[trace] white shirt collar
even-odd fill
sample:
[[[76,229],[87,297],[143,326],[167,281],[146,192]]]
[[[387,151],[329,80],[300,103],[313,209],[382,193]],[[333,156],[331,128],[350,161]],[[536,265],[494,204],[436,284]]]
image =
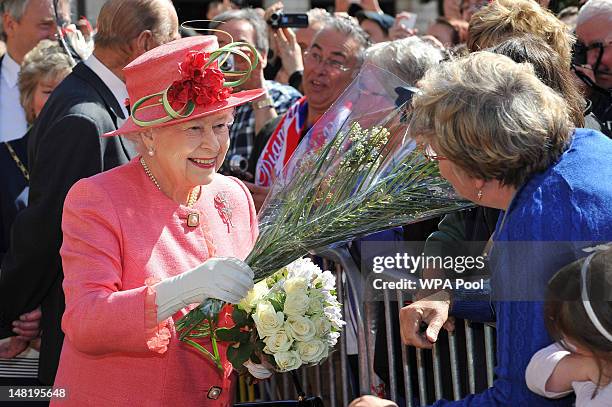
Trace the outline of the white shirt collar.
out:
[[[8,53],[5,53],[3,60],[2,58],[1,76],[11,88],[17,87],[18,76],[20,69],[19,64],[12,59]]]
[[[125,83],[120,79],[98,59],[93,54],[83,63],[87,66],[104,82],[116,99],[120,106],[126,118],[129,115],[125,106],[125,100],[129,97]]]

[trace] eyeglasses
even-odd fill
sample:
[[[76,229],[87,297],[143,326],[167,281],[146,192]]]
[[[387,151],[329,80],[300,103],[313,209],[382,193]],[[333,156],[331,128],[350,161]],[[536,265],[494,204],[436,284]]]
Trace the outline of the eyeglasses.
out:
[[[321,55],[315,52],[310,51],[306,50],[308,51],[304,51],[304,59],[310,59],[310,61],[315,63],[318,65],[322,64],[331,70],[335,71],[346,72],[350,70],[351,68],[344,66],[341,62],[332,60],[328,58],[324,60]]]
[[[612,40],[608,40],[601,42],[595,42],[587,45],[578,40],[575,44],[573,51],[573,64],[582,65],[589,63],[588,59],[596,61],[592,65],[593,71],[598,71],[606,48],[612,46]],[[589,56],[595,58],[587,58],[587,54]]]
[[[442,156],[438,155],[435,151],[431,146],[432,145],[426,144],[428,145],[420,145],[419,149],[421,153],[425,158],[431,162],[439,161],[443,160],[447,160],[449,158]]]

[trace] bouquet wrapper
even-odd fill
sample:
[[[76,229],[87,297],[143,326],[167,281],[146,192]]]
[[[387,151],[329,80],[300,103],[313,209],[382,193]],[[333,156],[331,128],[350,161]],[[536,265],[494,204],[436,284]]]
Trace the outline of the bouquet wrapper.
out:
[[[351,84],[330,108],[307,133],[283,169],[279,172],[259,215],[260,236],[246,262],[255,270],[256,281],[266,276],[311,251],[339,242],[352,240],[362,235],[416,222],[468,207],[472,204],[459,198],[451,186],[440,176],[437,163],[428,161],[418,150],[418,141],[408,136],[409,95],[417,90],[391,73],[367,63]]]

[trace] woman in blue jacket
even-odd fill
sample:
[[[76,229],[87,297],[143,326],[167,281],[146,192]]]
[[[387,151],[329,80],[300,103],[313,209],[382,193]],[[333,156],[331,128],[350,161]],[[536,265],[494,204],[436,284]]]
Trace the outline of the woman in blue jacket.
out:
[[[493,309],[497,326],[497,354],[496,379],[490,389],[457,401],[438,400],[434,406],[571,406],[573,399],[548,400],[529,391],[524,380],[526,366],[534,352],[553,343],[546,331],[543,316],[543,302],[548,280],[562,266],[582,256],[580,248],[612,239],[612,141],[597,131],[573,128],[567,106],[561,97],[538,80],[530,64],[517,64],[506,57],[487,52],[478,52],[459,60],[445,63],[429,71],[419,85],[424,93],[413,100],[411,134],[422,143],[424,155],[439,163],[440,172],[462,196],[480,205],[503,210],[494,231],[490,252],[491,303],[454,301],[450,293],[440,292],[404,308],[399,314],[403,343],[425,348],[431,347],[449,314],[456,311],[473,320],[491,319]],[[358,399],[351,406],[378,405],[374,399]],[[429,326],[423,334],[418,330],[422,321]]]

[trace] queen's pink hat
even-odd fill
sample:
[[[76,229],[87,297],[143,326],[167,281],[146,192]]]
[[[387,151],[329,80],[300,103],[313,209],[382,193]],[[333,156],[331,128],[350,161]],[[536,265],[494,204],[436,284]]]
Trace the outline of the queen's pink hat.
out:
[[[248,59],[243,47],[253,48],[245,43],[232,43],[220,49],[215,36],[206,35],[179,39],[155,48],[138,57],[123,69],[131,107],[131,115],[118,130],[103,135],[110,136],[140,131],[146,128],[162,127],[191,120],[218,112],[253,100],[263,95],[265,91],[259,88],[231,94],[232,86],[236,86],[247,80],[257,61],[250,61],[251,70],[239,72],[234,71],[229,74],[240,79],[232,81],[225,80],[227,72],[219,70],[219,62],[229,53]],[[253,49],[251,55],[258,55]]]

